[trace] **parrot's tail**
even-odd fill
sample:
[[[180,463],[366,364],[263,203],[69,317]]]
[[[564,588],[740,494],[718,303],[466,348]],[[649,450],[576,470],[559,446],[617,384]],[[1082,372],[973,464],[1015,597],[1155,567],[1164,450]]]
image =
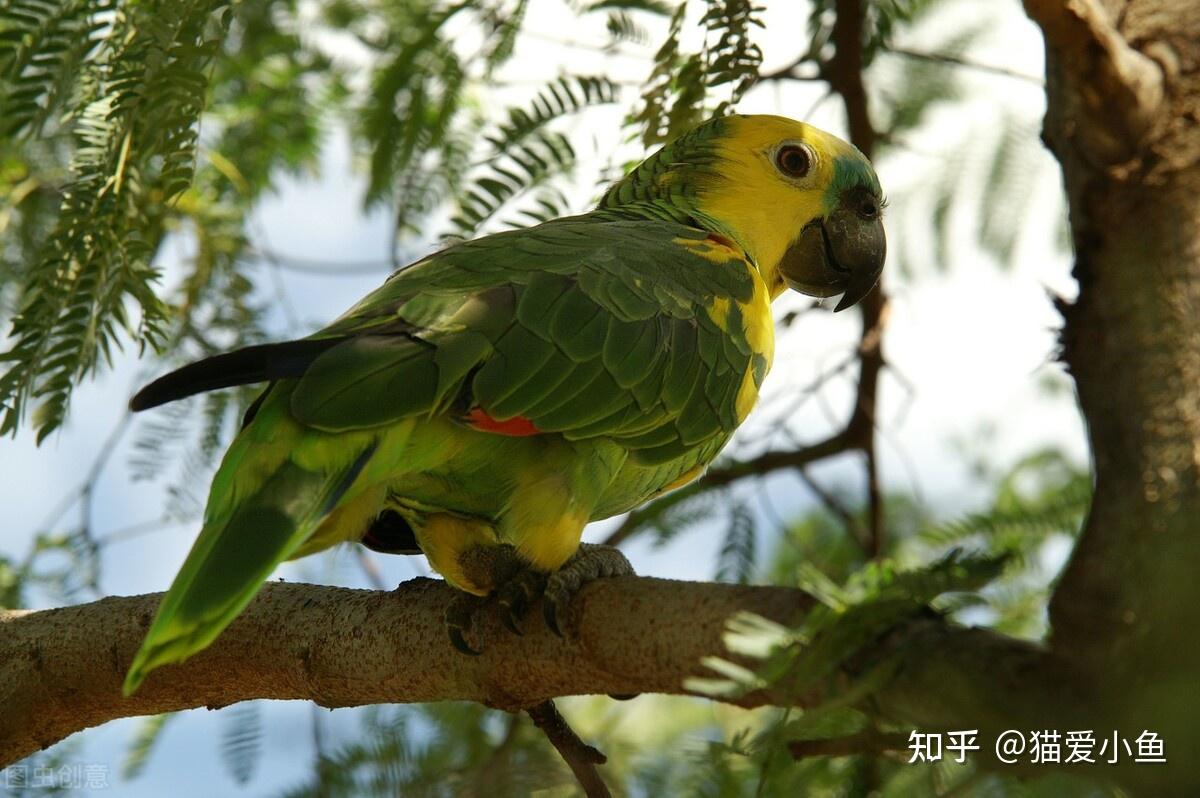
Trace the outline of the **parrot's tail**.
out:
[[[344,498],[376,449],[372,443],[336,470],[309,471],[288,458],[265,480],[254,494],[241,500],[232,514],[210,513],[206,524],[161,603],[146,636],[129,669],[123,687],[125,695],[133,694],[149,672],[161,665],[179,662],[207,647],[248,604],[277,565],[290,557],[312,534]],[[236,464],[236,441],[221,469]]]
[[[130,401],[130,409],[137,412],[202,392],[240,385],[301,377],[316,358],[330,348],[346,340],[346,335],[328,338],[307,339],[278,343],[256,345],[217,355],[186,365],[157,379],[140,390]]]

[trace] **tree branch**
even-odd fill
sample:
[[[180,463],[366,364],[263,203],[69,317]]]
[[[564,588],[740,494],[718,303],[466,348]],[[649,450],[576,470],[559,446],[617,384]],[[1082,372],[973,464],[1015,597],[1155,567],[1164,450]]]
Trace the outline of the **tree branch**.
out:
[[[0,761],[11,762],[77,731],[114,718],[204,706],[214,708],[253,698],[310,699],[325,707],[446,700],[470,700],[511,711],[532,707],[551,697],[578,694],[678,693],[703,656],[721,652],[725,618],[743,608],[786,623],[796,622],[811,601],[798,591],[627,578],[606,580],[581,592],[573,607],[578,643],[565,643],[544,628],[539,610],[531,613],[523,636],[514,636],[488,612],[472,637],[484,650],[480,657],[466,657],[452,648],[441,619],[454,591],[440,581],[416,578],[389,593],[271,582],[209,648],[180,665],[157,669],[133,697],[121,696],[121,679],[148,627],[160,596],[112,597],[88,604],[35,612],[0,612]],[[763,697],[747,697],[746,704],[762,703]]]
[[[723,643],[726,618],[746,610],[786,624],[797,624],[814,602],[795,589],[723,585],[630,577],[602,580],[583,589],[573,606],[574,643],[550,634],[534,609],[521,636],[512,635],[491,612],[483,614],[477,634],[484,650],[480,657],[463,656],[451,647],[441,619],[453,591],[442,582],[416,578],[390,593],[272,582],[209,648],[182,664],[157,669],[132,698],[120,694],[123,675],[150,622],[159,594],[108,598],[89,604],[35,612],[0,612],[0,763],[11,763],[74,732],[116,718],[204,706],[214,708],[249,699],[308,699],[328,708],[381,703],[471,700],[511,711],[533,707],[552,697],[580,694],[685,693],[685,678],[712,675],[699,665],[705,655],[731,658]],[[1039,648],[978,630],[954,628],[927,619],[898,630],[866,648],[853,667],[858,672],[889,656],[904,656],[903,676],[886,684],[875,700],[890,714],[940,724],[979,726],[980,719],[1038,717],[1044,724],[1048,695],[1074,695],[1051,680]],[[724,700],[748,707],[784,701],[783,695],[763,690]],[[1039,675],[1037,684],[1026,683],[1030,672]]]
[[[865,457],[866,491],[868,514],[868,554],[873,560],[881,557],[884,550],[884,515],[877,460],[875,426],[879,376],[885,363],[882,345],[882,335],[888,316],[888,298],[881,284],[860,303],[863,322],[859,345],[860,371],[855,409],[847,428]],[[835,0],[836,14],[832,34],[835,51],[826,73],[831,86],[843,98],[851,141],[869,158],[873,157],[877,134],[871,121],[864,78],[864,8],[862,0]]]
[[[569,766],[588,798],[610,798],[611,794],[598,772],[597,766],[605,764],[608,760],[599,750],[585,743],[578,737],[558,711],[552,700],[547,700],[527,710],[530,717]]]
[[[1045,83],[1042,78],[1002,66],[977,62],[958,55],[947,53],[926,52],[889,44],[881,51],[901,57],[931,63],[964,68],[976,71],[1015,79],[1041,86]]]

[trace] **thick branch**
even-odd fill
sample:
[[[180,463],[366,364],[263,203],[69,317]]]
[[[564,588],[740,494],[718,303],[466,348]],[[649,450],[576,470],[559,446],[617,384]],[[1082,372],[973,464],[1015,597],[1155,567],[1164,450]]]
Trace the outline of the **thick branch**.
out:
[[[1115,171],[1093,161],[1085,121],[1071,116],[1070,110],[1087,106],[1094,91],[1119,91],[1112,84],[1123,56],[1089,77],[1077,49],[1092,49],[1092,59],[1129,49],[1090,2],[1030,2],[1029,11],[1045,28],[1048,44],[1046,137],[1062,164],[1068,197],[1080,295],[1075,305],[1064,304],[1063,355],[1077,382],[1081,406],[1087,418],[1096,472],[1095,499],[1083,534],[1050,607],[1055,643],[1111,671],[1116,667],[1144,679],[1147,669],[1193,668],[1200,663],[1200,646],[1179,636],[1200,621],[1200,591],[1195,580],[1196,517],[1200,516],[1200,409],[1195,398],[1200,379],[1200,243],[1194,226],[1200,211],[1200,152],[1192,126],[1172,122],[1193,116],[1200,97],[1200,10],[1192,0],[1162,0],[1154,13],[1126,11],[1126,25],[1138,25],[1140,40],[1173,41],[1191,73],[1179,75],[1156,132],[1132,155],[1142,165]],[[1112,117],[1094,130],[1119,135],[1121,119]]]
[[[310,699],[325,707],[464,699],[512,711],[535,706],[547,698],[576,694],[677,693],[703,655],[720,652],[725,618],[742,608],[785,622],[796,622],[809,600],[795,591],[630,578],[607,580],[577,597],[578,644],[567,644],[544,629],[539,612],[531,613],[525,636],[514,636],[489,614],[473,641],[485,651],[480,657],[463,656],[451,646],[441,618],[453,591],[440,581],[418,578],[389,593],[271,582],[210,648],[182,664],[156,670],[133,698],[121,696],[121,679],[149,624],[159,596],[115,597],[84,605],[37,612],[0,613],[0,761],[13,761],[80,729],[119,717],[148,714],[199,706],[218,707],[253,698]]]
[[[0,613],[0,763],[13,762],[76,731],[116,718],[205,706],[214,708],[249,699],[309,699],[329,708],[380,703],[472,700],[510,710],[533,707],[550,697],[578,694],[685,693],[682,682],[691,675],[712,676],[697,665],[705,655],[725,655],[722,640],[726,619],[736,611],[750,611],[794,625],[811,605],[811,598],[794,589],[695,583],[631,577],[603,580],[584,589],[573,606],[577,642],[564,642],[545,629],[536,610],[519,637],[486,613],[475,641],[485,649],[480,657],[463,656],[451,647],[440,619],[453,591],[441,582],[419,578],[387,592],[280,583],[267,584],[256,599],[208,649],[182,664],[156,670],[133,698],[121,696],[123,674],[150,621],[159,595],[107,598],[91,604],[37,612]],[[1060,692],[1046,677],[1055,669],[1029,667],[1044,656],[1035,647],[974,630],[955,629],[932,621],[896,632],[860,656],[857,667],[899,651],[905,656],[904,676],[879,694],[879,705],[934,725],[977,724],[996,715],[1013,723]],[[751,707],[781,699],[760,691],[733,701]]]

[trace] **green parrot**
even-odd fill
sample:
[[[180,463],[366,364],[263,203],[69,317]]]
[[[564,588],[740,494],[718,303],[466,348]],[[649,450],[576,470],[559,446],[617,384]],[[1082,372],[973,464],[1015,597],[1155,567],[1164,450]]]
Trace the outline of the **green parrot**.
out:
[[[585,524],[621,513],[700,476],[752,409],[774,353],[771,301],[787,287],[819,298],[843,293],[837,311],[862,299],[877,282],[885,256],[881,187],[872,166],[854,146],[811,126],[778,116],[725,116],[705,122],[657,151],[609,189],[592,212],[456,244],[399,271],[329,326],[302,340],[253,346],[188,365],[151,383],[130,401],[139,411],[195,393],[249,383],[268,384],[250,408],[213,481],[200,534],[161,604],[124,681],[126,695],[136,690],[150,671],[202,651],[240,613],[279,563],[351,541],[394,553],[420,553],[464,597],[446,613],[451,639],[469,653],[463,634],[482,597],[497,595],[511,627],[540,596],[553,629],[573,592],[590,579],[633,572],[616,549],[579,543]]]

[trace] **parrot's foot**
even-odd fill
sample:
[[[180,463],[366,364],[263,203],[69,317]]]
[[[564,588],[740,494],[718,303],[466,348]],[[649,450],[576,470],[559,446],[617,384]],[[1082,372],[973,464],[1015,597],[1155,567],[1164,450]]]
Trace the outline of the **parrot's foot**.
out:
[[[635,571],[623,553],[618,548],[597,544],[581,544],[578,550],[562,567],[547,578],[542,596],[544,617],[547,626],[558,636],[564,637],[571,602],[582,587],[596,579],[634,575]]]
[[[582,587],[595,579],[634,574],[634,570],[624,555],[616,548],[594,544],[581,544],[577,552],[556,572],[549,574],[527,565],[514,572],[509,557],[498,558],[495,551],[488,554],[498,565],[503,558],[503,577],[496,581],[497,587],[492,594],[496,600],[502,622],[515,634],[522,635],[520,625],[538,599],[542,599],[545,622],[550,630],[564,638],[571,601]],[[466,641],[465,635],[472,627],[474,618],[486,603],[486,599],[464,592],[457,595],[445,611],[445,623],[452,643],[457,650],[468,655],[477,655],[481,653]],[[515,556],[512,546],[490,548],[510,551]]]
[[[496,594],[502,620],[508,628],[516,634],[521,635],[519,623],[527,614],[538,598],[542,598],[545,623],[557,635],[563,638],[570,602],[582,587],[595,579],[635,574],[632,566],[618,548],[594,544],[581,544],[577,552],[557,571],[550,574],[531,568],[524,570],[499,588]]]

